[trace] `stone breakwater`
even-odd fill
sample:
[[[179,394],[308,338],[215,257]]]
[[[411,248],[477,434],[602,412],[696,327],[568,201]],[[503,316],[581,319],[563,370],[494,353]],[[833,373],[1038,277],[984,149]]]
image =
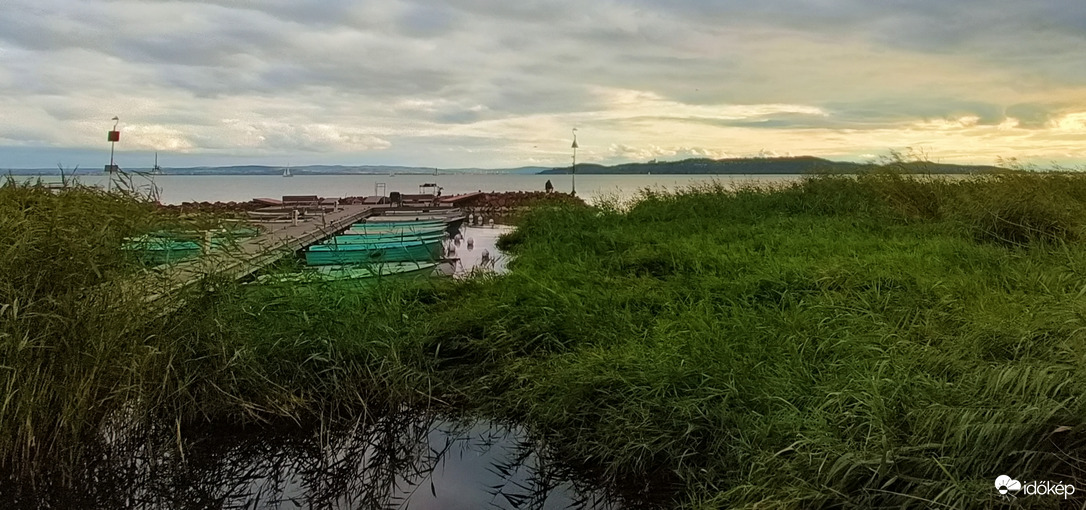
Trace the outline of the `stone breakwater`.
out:
[[[512,192],[485,192],[463,195],[461,200],[455,200],[455,206],[478,218],[495,219],[496,222],[502,222],[511,218],[515,213],[534,205],[551,204],[565,204],[586,205],[581,198],[569,194],[521,191]],[[160,209],[183,215],[212,214],[239,217],[246,217],[245,213],[267,207],[270,204],[254,200],[245,202],[184,202],[180,204],[159,204]],[[346,204],[362,202],[365,197],[345,197],[339,201]],[[458,198],[456,197],[444,197],[445,200]]]
[[[520,191],[516,192],[499,192],[481,193],[463,200],[459,205],[461,209],[477,218],[493,219],[498,223],[508,223],[516,213],[534,205],[552,205],[563,204],[586,205],[581,198],[566,193],[552,193]]]
[[[202,202],[184,202],[180,204],[158,204],[161,210],[172,212],[180,215],[193,214],[211,214],[231,216],[243,216],[245,212],[257,210],[268,205],[254,201],[242,202],[210,202],[204,201]]]

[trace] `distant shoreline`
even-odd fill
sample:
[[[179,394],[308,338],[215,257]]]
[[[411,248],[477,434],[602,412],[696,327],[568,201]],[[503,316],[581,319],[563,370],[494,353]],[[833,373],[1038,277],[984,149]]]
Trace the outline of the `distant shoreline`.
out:
[[[814,157],[777,158],[688,159],[679,161],[630,163],[614,165],[602,165],[591,163],[577,164],[576,174],[591,175],[790,175],[827,172],[842,173],[857,173],[885,168],[890,168],[913,173],[958,174],[987,173],[1006,169],[988,165],[963,165],[923,162],[897,162],[884,165],[833,161]],[[479,168],[445,169],[423,167],[387,166],[305,165],[289,167],[294,176],[315,175],[358,175],[362,176],[399,175],[435,176],[472,174],[533,175],[569,175],[572,167],[549,168],[545,167],[523,167],[500,169],[483,169]],[[192,175],[196,176],[217,175],[239,175],[272,176],[282,175],[284,166],[248,165],[238,166],[163,168],[159,175]],[[33,169],[0,169],[1,175],[36,176],[60,176],[63,172],[58,168],[37,168]],[[79,168],[74,171],[65,170],[62,174],[75,176],[102,175],[101,169]],[[151,167],[123,169],[131,174],[151,174]]]

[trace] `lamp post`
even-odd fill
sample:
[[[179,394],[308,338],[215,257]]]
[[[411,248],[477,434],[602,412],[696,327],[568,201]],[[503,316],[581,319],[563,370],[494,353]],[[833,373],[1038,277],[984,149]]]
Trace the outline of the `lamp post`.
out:
[[[575,182],[576,158],[576,152],[578,148],[578,145],[576,137],[577,128],[572,128],[573,136],[573,142],[571,147],[573,151],[572,160],[571,174],[572,182],[572,187],[571,194],[576,195]]]
[[[116,116],[111,119],[114,123],[113,128],[108,132],[107,139],[111,144],[110,163],[106,170],[108,175],[107,184],[107,191],[111,191],[111,187],[113,176],[116,170],[116,167],[114,163],[114,155],[115,143],[119,140],[120,134],[117,128],[120,119]]]

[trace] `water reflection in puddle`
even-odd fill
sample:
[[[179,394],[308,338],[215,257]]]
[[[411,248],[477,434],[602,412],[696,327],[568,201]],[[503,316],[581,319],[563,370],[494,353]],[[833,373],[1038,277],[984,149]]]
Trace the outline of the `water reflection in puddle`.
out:
[[[549,460],[545,449],[528,440],[523,430],[482,421],[462,422],[420,418],[417,414],[403,414],[323,434],[296,431],[204,434],[186,439],[184,460],[168,447],[149,448],[145,445],[135,454],[115,454],[76,476],[76,481],[52,486],[48,482],[33,489],[8,484],[9,493],[0,485],[0,504],[4,507],[109,508],[400,508],[423,509],[533,508],[544,509],[587,508],[618,508],[599,491],[589,488],[566,469]]]
[[[508,257],[496,248],[497,239],[503,234],[512,231],[514,227],[501,225],[487,226],[464,226],[460,228],[460,238],[446,241],[446,255],[459,259],[455,271],[455,276],[462,277],[469,275],[474,271],[493,271],[497,273],[505,273]],[[453,252],[448,252],[451,246]]]

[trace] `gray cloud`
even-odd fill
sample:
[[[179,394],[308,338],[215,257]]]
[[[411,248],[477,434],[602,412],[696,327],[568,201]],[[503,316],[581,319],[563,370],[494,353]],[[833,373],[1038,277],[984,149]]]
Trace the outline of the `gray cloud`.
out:
[[[1026,128],[1037,129],[1045,127],[1058,113],[1065,109],[1055,105],[1032,103],[1023,103],[1008,106],[1005,110],[1005,115],[1020,121],[1022,127]]]
[[[599,157],[646,153],[638,148],[666,134],[677,138],[655,153],[694,154],[711,148],[686,143],[692,137],[706,144],[746,129],[751,146],[762,136],[809,148],[789,131],[819,131],[825,150],[853,154],[872,144],[906,142],[921,122],[977,118],[968,128],[995,128],[1009,118],[1018,119],[1017,134],[1039,144],[1061,117],[1086,110],[1086,53],[1081,52],[1086,34],[1086,4],[1000,0],[877,2],[845,0],[839,2],[654,0],[577,2],[571,0],[498,2],[480,0],[356,2],[351,0],[182,1],[10,0],[0,8],[0,122],[9,125],[7,143],[81,148],[99,142],[101,121],[117,113],[147,138],[144,145],[166,144],[192,151],[321,151],[327,154],[374,151],[403,156],[404,163],[437,164],[441,155],[460,154],[462,167],[514,161],[516,151],[530,149],[533,138],[561,137],[573,124],[608,140],[600,146],[628,147],[614,154],[600,148]],[[754,108],[746,114],[712,116],[733,106]],[[755,105],[796,105],[757,115]],[[1053,132],[1050,139],[1064,151],[1066,132]],[[798,107],[822,110],[824,114],[800,113]],[[419,153],[436,159],[414,162]],[[421,151],[421,140],[436,147]],[[997,131],[974,136],[999,137]]]
[[[460,19],[452,10],[443,6],[428,6],[415,4],[406,8],[404,13],[397,18],[399,33],[406,36],[413,37],[434,38],[454,32]]]

